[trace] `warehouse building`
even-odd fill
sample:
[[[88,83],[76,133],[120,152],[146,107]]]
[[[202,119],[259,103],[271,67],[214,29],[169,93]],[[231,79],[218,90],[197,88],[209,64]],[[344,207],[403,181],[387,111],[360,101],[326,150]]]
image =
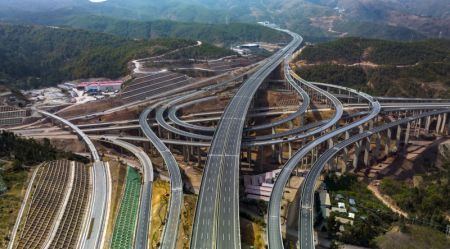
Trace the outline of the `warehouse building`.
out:
[[[87,82],[83,82],[77,85],[77,90],[82,90],[86,92],[94,91],[101,92],[113,92],[121,89],[123,82],[123,81],[118,80],[120,81],[101,81]]]

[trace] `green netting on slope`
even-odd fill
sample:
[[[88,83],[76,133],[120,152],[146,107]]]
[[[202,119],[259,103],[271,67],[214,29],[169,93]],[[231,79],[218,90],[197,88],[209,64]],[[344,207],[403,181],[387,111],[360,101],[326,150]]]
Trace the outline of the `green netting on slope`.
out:
[[[139,200],[141,184],[140,174],[133,167],[128,167],[127,174],[126,184],[124,193],[114,228],[112,241],[111,248],[116,249],[131,249],[133,244],[139,204]]]

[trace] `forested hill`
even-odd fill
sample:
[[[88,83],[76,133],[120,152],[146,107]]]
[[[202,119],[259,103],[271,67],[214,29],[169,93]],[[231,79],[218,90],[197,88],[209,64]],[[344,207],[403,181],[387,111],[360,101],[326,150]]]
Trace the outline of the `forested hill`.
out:
[[[124,20],[94,16],[74,16],[66,21],[66,25],[77,28],[85,29],[102,32],[110,33],[130,38],[151,38],[169,37],[176,38],[200,40],[216,44],[220,44],[226,46],[238,43],[260,41],[277,43],[278,42],[287,42],[291,39],[287,34],[256,24],[241,23],[221,24],[211,24],[197,23],[179,22],[163,20],[144,22]]]
[[[297,59],[297,71],[304,79],[348,86],[356,88],[378,96],[427,97],[437,97],[450,98],[450,40],[431,40],[415,42],[399,42],[353,38],[345,38],[330,42],[306,47]]]
[[[46,85],[53,85],[64,80],[93,77],[104,77],[115,78],[127,74],[127,63],[134,58],[141,58],[161,54],[179,48],[196,44],[195,41],[172,39],[136,40],[121,38],[108,34],[79,30],[33,26],[0,24],[0,85],[7,85],[19,88],[34,88]]]
[[[165,20],[143,21],[129,20],[83,13],[78,13],[74,10],[58,10],[57,12],[35,13],[26,13],[14,12],[14,19],[8,18],[5,19],[21,23],[31,23],[44,25],[61,26],[107,33],[116,35],[127,38],[149,39],[160,38],[176,38],[205,41],[211,43],[227,46],[238,43],[260,41],[277,43],[278,42],[288,42],[291,38],[286,34],[257,24],[243,23],[217,24],[213,24],[189,22],[181,22]]]
[[[413,42],[400,42],[381,40],[353,38],[344,38],[329,42],[319,44],[305,48],[298,59],[305,60],[309,63],[313,63],[334,62],[342,64],[351,64],[363,62],[363,61],[377,64],[402,65],[408,65],[423,62],[450,62],[450,40],[429,40]]]

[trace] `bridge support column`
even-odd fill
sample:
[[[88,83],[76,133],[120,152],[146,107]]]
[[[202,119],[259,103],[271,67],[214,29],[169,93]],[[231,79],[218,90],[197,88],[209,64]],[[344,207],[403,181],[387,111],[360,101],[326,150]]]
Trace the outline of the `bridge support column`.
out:
[[[282,159],[283,147],[283,143],[280,143],[278,146],[277,157],[278,163],[281,164],[282,164]]]
[[[334,145],[334,143],[332,139],[330,138],[328,141],[328,149],[332,148]]]
[[[388,128],[387,131],[386,138],[385,151],[385,155],[388,156],[389,156],[389,155],[391,151],[391,142],[392,132],[390,128]]]
[[[443,119],[441,125],[441,129],[440,133],[443,134],[445,133],[445,126],[447,118],[447,113],[444,113],[443,115]]]
[[[364,130],[363,126],[361,124],[359,127],[358,125],[359,131],[359,133],[362,133]]]
[[[422,124],[422,119],[418,119],[420,120],[417,120],[415,124],[416,124],[415,127],[415,132],[414,132],[417,139],[419,138],[420,134],[420,132]]]
[[[201,153],[200,146],[197,146],[197,166],[200,167],[201,165]]]
[[[439,134],[440,132],[440,127],[442,119],[442,117],[440,113],[437,118],[436,128],[435,132],[436,130],[436,134]]]
[[[276,148],[275,149],[275,144],[273,144],[271,145],[272,151],[272,158],[275,158],[275,154],[276,156],[275,152]],[[272,127],[271,131],[272,129],[272,135],[276,134],[275,133],[275,129]]]
[[[425,129],[425,134],[429,134],[429,131],[431,123],[431,116],[429,116],[426,118]]]
[[[401,133],[402,129],[400,125],[397,126],[396,141],[396,150],[398,153],[400,144]]]
[[[288,142],[288,155],[290,159],[292,156],[292,146],[291,142]]]
[[[191,152],[190,146],[188,146],[187,149],[187,162],[189,163],[190,162],[190,158]]]
[[[186,150],[187,152],[186,146],[182,146],[183,157],[183,161],[186,162],[187,162],[187,155]]]
[[[257,156],[257,161],[259,165],[261,165],[263,160],[264,154],[264,146],[257,146],[256,149],[258,155]]]
[[[248,147],[247,150],[247,161],[249,165],[249,168],[251,168],[251,147]]]
[[[291,120],[288,122],[288,126],[291,131],[294,127],[293,121]]]
[[[365,139],[364,154],[364,164],[367,168],[370,164],[370,148],[371,142],[370,137],[369,137]]]
[[[353,162],[353,169],[356,169],[358,165],[360,151],[361,149],[361,141],[359,141],[355,143],[354,155]]]
[[[450,119],[449,117],[447,124],[447,135],[449,135],[450,133]]]
[[[171,132],[168,132],[167,135],[168,140],[172,139],[171,138]],[[169,144],[168,146],[169,150],[172,150],[173,148],[173,146]]]
[[[343,150],[343,156],[344,164],[346,164],[349,159],[349,152],[348,147],[345,147]],[[349,139],[350,135],[348,131],[346,131],[345,134],[345,140]]]
[[[150,152],[150,148],[148,147],[150,147],[148,142],[144,142],[143,144],[143,148],[144,152],[148,154]]]
[[[406,132],[405,134],[404,145],[403,152],[406,153],[407,151],[408,144],[409,140],[410,132],[411,125],[409,121],[407,124]]]
[[[311,162],[310,161],[311,167],[315,161],[317,157],[317,149],[315,146],[312,151]]]
[[[376,142],[375,150],[373,156],[375,160],[378,160],[380,152],[381,144],[381,135],[382,134],[378,133],[376,135],[375,144]]]

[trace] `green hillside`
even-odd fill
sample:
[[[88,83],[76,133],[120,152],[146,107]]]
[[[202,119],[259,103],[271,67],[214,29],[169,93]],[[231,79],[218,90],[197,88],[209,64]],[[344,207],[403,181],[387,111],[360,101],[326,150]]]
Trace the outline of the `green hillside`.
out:
[[[127,74],[127,63],[132,59],[161,54],[165,52],[195,44],[195,41],[179,40],[174,39],[136,40],[121,38],[112,35],[79,30],[60,28],[53,28],[38,26],[31,26],[0,24],[0,84],[23,88],[34,88],[46,85],[53,85],[64,80],[93,77],[103,77],[116,78]]]
[[[334,61],[340,63],[351,64],[366,61],[378,64],[403,65],[414,64],[420,62],[450,62],[450,40],[429,40],[413,42],[400,42],[371,39],[363,39],[351,37],[349,38],[344,38],[329,42],[307,47],[300,55],[298,59],[305,60],[309,63],[329,62]]]
[[[383,96],[426,97],[450,97],[450,40],[430,40],[414,42],[399,42],[352,38],[345,38],[334,41],[306,47],[297,59],[302,62],[297,65],[297,72],[306,79],[313,81],[325,82],[352,87],[362,90],[374,95]]]
[[[198,40],[227,46],[235,43],[260,41],[271,42],[288,42],[291,38],[284,33],[253,23],[210,24],[206,23],[186,22],[180,22],[165,20],[143,21],[124,19],[120,19],[111,17],[81,13],[71,10],[62,10],[64,11],[40,13],[16,13],[13,18],[5,18],[8,20],[20,23],[35,23],[43,25],[62,26],[112,34],[127,38],[149,39],[160,38],[179,38],[193,40]]]

